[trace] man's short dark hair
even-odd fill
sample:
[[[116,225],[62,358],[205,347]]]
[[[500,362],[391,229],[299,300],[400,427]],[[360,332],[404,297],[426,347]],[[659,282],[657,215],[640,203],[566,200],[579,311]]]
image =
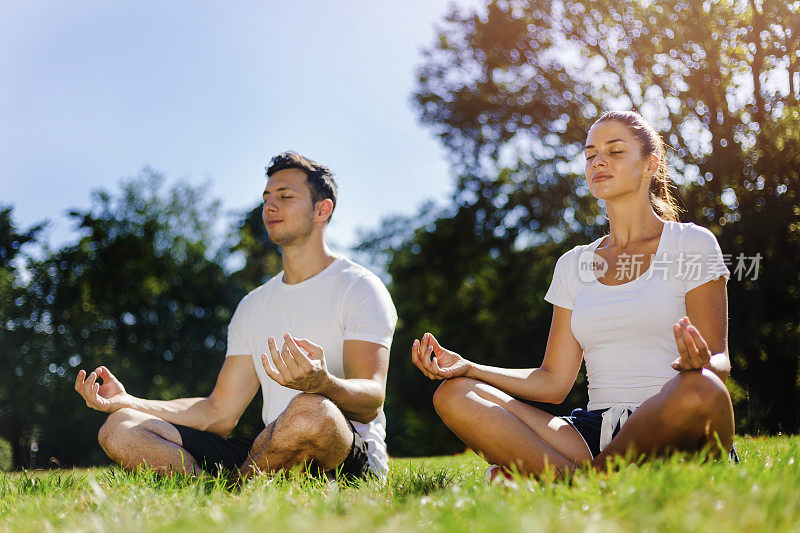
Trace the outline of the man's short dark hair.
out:
[[[306,172],[308,185],[310,189],[313,204],[326,199],[331,199],[335,210],[337,198],[338,187],[330,170],[326,167],[293,151],[287,151],[273,157],[266,168],[266,176],[269,177],[281,170],[296,168]],[[333,212],[333,208],[328,219],[329,222]]]

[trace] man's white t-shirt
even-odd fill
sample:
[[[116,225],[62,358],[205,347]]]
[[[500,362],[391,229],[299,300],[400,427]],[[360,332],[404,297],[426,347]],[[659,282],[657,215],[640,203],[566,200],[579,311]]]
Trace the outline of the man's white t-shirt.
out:
[[[604,285],[597,280],[592,262],[598,261],[595,251],[605,237],[586,245],[578,246],[562,255],[557,262],[551,284],[544,299],[557,306],[572,310],[571,327],[573,334],[583,349],[587,371],[589,402],[587,410],[609,409],[615,419],[626,418],[622,413],[625,409],[632,410],[659,391],[678,372],[669,366],[679,356],[672,328],[686,313],[685,294],[694,288],[722,276],[728,279],[730,274],[715,236],[707,229],[694,224],[665,221],[656,253],[647,269],[642,266],[648,259],[630,257],[623,266],[634,270],[638,259],[641,272],[635,280],[619,285]]]
[[[228,327],[227,355],[251,355],[261,385],[263,398],[262,418],[266,426],[274,421],[300,392],[277,384],[264,371],[260,354],[269,352],[267,340],[271,335],[281,349],[284,334],[288,333],[297,338],[305,338],[323,347],[329,373],[345,379],[343,364],[343,341],[358,340],[371,342],[390,348],[397,319],[397,315],[389,293],[379,278],[367,269],[345,258],[339,257],[320,273],[302,282],[290,285],[283,282],[283,271],[245,296],[239,304]],[[385,416],[382,408],[380,414],[368,424],[351,421],[368,446],[370,468],[377,474],[384,474],[388,469],[388,457],[385,441]]]

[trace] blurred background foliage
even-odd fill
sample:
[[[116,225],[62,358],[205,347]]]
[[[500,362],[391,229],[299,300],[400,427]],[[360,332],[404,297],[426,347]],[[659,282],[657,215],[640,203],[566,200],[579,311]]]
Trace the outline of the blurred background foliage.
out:
[[[427,204],[416,217],[388,217],[380,227],[365,233],[353,255],[384,273],[400,317],[392,350],[386,406],[390,453],[398,455],[449,453],[463,448],[434,414],[429,398],[435,387],[409,364],[409,344],[424,331],[434,332],[444,344],[473,359],[497,365],[527,367],[540,365],[553,308],[542,299],[560,253],[607,233],[607,220],[582,179],[582,148],[589,126],[606,109],[637,109],[655,123],[673,149],[670,157],[686,220],[711,228],[733,261],[729,292],[731,380],[739,433],[797,432],[800,425],[799,323],[800,199],[800,3],[770,0],[685,2],[492,0],[478,12],[454,9],[440,25],[437,40],[423,52],[413,101],[423,122],[440,137],[450,156],[457,187],[448,205]],[[52,457],[62,464],[88,464],[105,460],[94,438],[104,416],[86,409],[72,389],[76,368],[109,365],[133,394],[161,398],[208,393],[224,356],[227,323],[240,297],[281,270],[279,250],[267,240],[258,205],[242,215],[226,237],[213,233],[220,207],[203,190],[180,183],[165,191],[162,176],[146,168],[138,178],[124,182],[117,193],[97,192],[90,209],[70,212],[81,236],[74,244],[32,255],[43,227],[16,228],[10,205],[0,212],[0,437],[11,444],[16,465],[30,465],[32,444],[37,445],[40,464]],[[543,407],[560,414],[587,402],[584,372],[564,405]],[[762,256],[758,278],[735,271],[737,255]],[[257,399],[236,430],[250,433],[260,426]]]
[[[105,460],[96,443],[96,432],[105,416],[85,408],[73,389],[77,368],[93,369],[102,364],[109,366],[134,395],[168,399],[209,393],[225,355],[228,322],[240,298],[268,274],[264,269],[273,266],[272,275],[280,269],[277,249],[254,238],[249,214],[227,240],[217,243],[212,230],[220,214],[217,202],[209,200],[205,189],[180,183],[165,191],[163,177],[146,168],[138,178],[124,182],[116,196],[104,191],[95,193],[91,209],[69,212],[81,236],[76,243],[44,254],[44,258],[14,261],[25,245],[33,242],[41,227],[19,232],[13,225],[10,208],[4,208],[1,240],[3,253],[0,274],[3,280],[0,376],[0,436],[13,444],[18,465],[30,463],[30,445],[38,447],[38,456],[68,464],[85,464]],[[254,405],[243,419],[239,431],[252,432],[258,429],[259,409]],[[235,252],[244,258],[242,271],[226,272],[223,259]]]

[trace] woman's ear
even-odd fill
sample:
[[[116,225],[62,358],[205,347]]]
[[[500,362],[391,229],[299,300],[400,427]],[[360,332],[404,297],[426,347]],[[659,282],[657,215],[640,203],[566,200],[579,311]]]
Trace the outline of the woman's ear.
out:
[[[655,154],[651,154],[648,158],[648,164],[645,170],[645,177],[651,178],[654,177],[658,170],[661,162],[661,158]]]

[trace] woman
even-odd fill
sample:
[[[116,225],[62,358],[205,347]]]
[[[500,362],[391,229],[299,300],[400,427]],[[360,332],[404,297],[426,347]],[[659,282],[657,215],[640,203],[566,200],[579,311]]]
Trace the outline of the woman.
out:
[[[590,129],[585,149],[585,174],[591,194],[605,203],[610,226],[609,234],[588,245],[578,246],[559,257],[545,300],[553,304],[554,311],[543,361],[540,368],[508,369],[477,364],[441,346],[429,332],[412,344],[412,362],[430,379],[445,380],[435,393],[432,402],[444,422],[465,444],[496,465],[539,476],[549,468],[561,475],[585,463],[604,469],[607,458],[632,452],[649,456],[668,450],[696,451],[708,447],[713,452],[731,449],[734,427],[732,403],[724,383],[731,369],[727,350],[727,304],[726,281],[730,276],[713,233],[696,225],[677,222],[678,208],[670,193],[664,143],[653,127],[635,112],[612,112],[604,114]],[[590,401],[586,410],[576,408],[570,417],[556,417],[516,399],[554,403],[562,402],[574,384],[582,359],[586,362]]]

